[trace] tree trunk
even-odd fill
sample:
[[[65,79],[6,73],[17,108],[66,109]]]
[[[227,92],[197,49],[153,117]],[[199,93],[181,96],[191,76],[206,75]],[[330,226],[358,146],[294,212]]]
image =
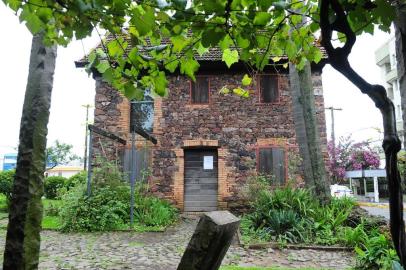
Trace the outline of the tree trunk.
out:
[[[20,133],[16,172],[14,182],[10,208],[3,267],[4,270],[22,270],[37,269],[39,261],[41,223],[43,213],[41,198],[43,194],[43,180],[45,168],[45,157],[47,129],[52,91],[56,57],[57,46],[45,47],[42,33],[33,36],[27,85],[20,127]]]
[[[397,70],[399,82],[399,87],[401,98],[402,109],[403,129],[403,134],[404,146],[406,149],[406,65],[405,67],[406,61],[406,4],[401,4],[404,6],[397,6],[397,18],[395,21],[396,53],[397,65]]]
[[[331,65],[348,79],[373,101],[376,107],[380,110],[383,121],[384,133],[383,148],[385,152],[386,166],[389,194],[390,229],[394,246],[401,263],[404,268],[406,265],[406,240],[405,223],[403,217],[403,196],[400,176],[397,165],[397,154],[401,148],[401,143],[398,136],[396,126],[395,108],[392,102],[388,97],[385,88],[380,85],[373,85],[369,83],[354,70],[348,61],[348,57],[356,41],[356,35],[348,22],[346,13],[338,0],[322,0],[320,4],[320,25],[322,37],[321,43],[326,50]],[[334,47],[332,43],[332,37],[333,31],[342,32],[346,37],[345,44],[341,47]],[[332,13],[336,15],[335,21],[331,22],[330,18]]]
[[[292,99],[297,142],[299,146],[300,153],[303,160],[304,170],[304,175],[306,186],[314,190],[315,194],[323,201],[327,200],[330,196],[329,187],[329,182],[326,173],[324,160],[320,146],[319,128],[318,127],[316,115],[314,93],[311,77],[311,70],[310,63],[306,64],[303,70],[299,71],[296,68],[294,64],[290,63],[289,68],[290,81],[292,92]]]

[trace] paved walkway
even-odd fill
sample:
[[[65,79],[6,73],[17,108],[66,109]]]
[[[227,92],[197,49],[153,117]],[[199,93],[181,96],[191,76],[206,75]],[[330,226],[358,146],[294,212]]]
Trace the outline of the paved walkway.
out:
[[[175,269],[198,221],[188,219],[181,221],[175,226],[162,233],[141,233],[125,232],[64,234],[47,230],[42,233],[42,243],[39,269],[87,269],[91,270],[104,269],[170,270]],[[342,252],[331,252],[312,250],[247,250],[234,244],[229,250],[225,259],[223,265],[233,264],[243,266],[286,266],[295,268],[304,267],[313,267],[335,269],[347,269],[355,263],[352,253]],[[5,238],[5,230],[0,230],[0,254],[3,254],[3,250]]]

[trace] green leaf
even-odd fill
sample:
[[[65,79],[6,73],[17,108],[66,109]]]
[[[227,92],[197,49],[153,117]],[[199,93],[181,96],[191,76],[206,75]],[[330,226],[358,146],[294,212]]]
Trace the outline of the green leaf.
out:
[[[239,87],[238,87],[234,89],[233,88],[233,93],[241,97],[247,98],[249,97],[249,93],[248,91],[243,89]]]
[[[252,78],[246,74],[245,74],[242,80],[242,84],[243,86],[247,86],[251,84],[252,82]]]
[[[29,9],[28,5],[24,5],[20,17],[20,21],[25,21],[26,23],[26,25],[30,32],[34,35],[40,31],[43,27],[44,25],[40,18]]]
[[[340,32],[337,32],[338,38],[340,42],[345,43],[346,41],[346,35]]]
[[[273,57],[272,56],[272,61],[275,63],[279,62],[281,59],[281,57],[277,56]]]
[[[270,23],[271,16],[272,18],[272,13],[266,12],[257,12],[257,13],[254,19],[253,23],[256,25],[265,26],[269,21]]]
[[[228,95],[230,93],[230,89],[229,89],[225,86],[224,86],[220,89],[219,94],[226,95]]]
[[[222,62],[223,60],[230,69],[231,65],[239,61],[239,55],[237,50],[233,50],[227,49],[223,51],[222,60]]]
[[[188,44],[188,40],[184,37],[180,35],[176,36],[172,36],[170,39],[173,45],[173,52],[181,52],[184,47]]]
[[[104,81],[105,81],[110,84],[113,82],[114,78],[114,70],[112,68],[108,68],[108,70],[107,68],[103,74],[102,74]]]
[[[319,48],[315,47],[313,47],[315,50],[313,60],[315,63],[319,63],[323,56],[323,55]]]
[[[102,60],[96,67],[98,71],[98,72],[103,73],[109,68],[110,68],[110,65],[108,61],[104,60]]]
[[[157,95],[164,97],[162,96],[166,96],[168,82],[165,75],[165,72],[161,71],[158,74],[158,76],[153,77],[154,90]]]
[[[136,28],[140,35],[140,36],[144,36],[153,30],[155,23],[155,19],[154,10],[151,8],[145,8],[144,6],[144,10],[141,6],[136,6],[138,7],[134,9],[134,14],[131,19],[130,21]]]
[[[249,47],[250,43],[249,39],[246,39],[244,38],[240,35],[238,35],[237,38],[237,43],[239,47],[244,49],[245,48]]]
[[[118,39],[114,39],[106,44],[107,50],[110,56],[114,57],[118,57],[122,56],[124,52],[123,49],[124,48],[122,43],[122,40]]]
[[[233,40],[231,38],[227,33],[224,37],[218,44],[221,49],[224,50],[228,48],[233,44]]]
[[[187,75],[194,81],[195,81],[195,73],[198,69],[200,65],[199,64],[196,60],[191,57],[182,57],[180,60],[180,69],[182,74],[186,74]]]
[[[130,100],[136,99],[139,94],[138,92],[137,94],[137,89],[133,83],[129,82],[124,85],[124,95]]]
[[[175,71],[179,64],[179,60],[176,60],[176,56],[175,59],[171,59],[165,64],[164,65],[166,69],[172,73],[175,72]]]
[[[22,1],[20,0],[10,0],[6,1],[2,0],[6,3],[4,4],[8,4],[8,5],[13,11],[17,11],[21,6]]]
[[[200,42],[197,49],[198,54],[201,56],[209,51],[209,49],[204,47]]]
[[[136,63],[138,59],[137,60],[138,53],[138,49],[137,47],[133,47],[128,55],[129,60],[132,64]]]
[[[295,57],[296,53],[296,45],[293,41],[289,40],[288,40],[286,44],[285,51],[289,59],[293,59]]]
[[[214,28],[210,28],[205,30],[202,34],[202,40],[201,42],[203,46],[207,48],[211,46],[211,47],[215,47],[219,42],[219,41],[223,39],[226,34],[222,28],[218,27]]]

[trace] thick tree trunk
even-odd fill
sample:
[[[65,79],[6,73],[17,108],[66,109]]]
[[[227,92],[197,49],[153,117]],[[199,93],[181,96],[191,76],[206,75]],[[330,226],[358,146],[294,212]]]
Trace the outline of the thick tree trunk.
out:
[[[402,109],[403,129],[404,146],[406,149],[406,65],[405,67],[406,61],[406,4],[403,4],[403,6],[397,6],[397,18],[395,21],[396,53],[397,65],[397,70],[399,81],[399,86],[401,98]]]
[[[330,197],[329,186],[329,182],[326,173],[324,160],[320,146],[319,128],[317,122],[315,105],[314,92],[311,77],[311,70],[310,63],[306,64],[303,70],[299,71],[296,69],[295,65],[290,63],[289,67],[291,90],[292,88],[292,98],[297,142],[299,146],[300,153],[303,160],[305,182],[307,187],[314,189],[315,194],[322,200],[326,200]]]
[[[41,199],[43,192],[43,180],[45,168],[45,157],[47,129],[53,83],[56,55],[56,46],[50,47],[45,47],[42,41],[44,35],[38,34],[33,37],[30,60],[29,73],[21,121],[16,173],[13,186],[13,191],[11,200],[3,267],[4,270],[22,270],[37,269],[39,261],[41,221],[43,212]]]

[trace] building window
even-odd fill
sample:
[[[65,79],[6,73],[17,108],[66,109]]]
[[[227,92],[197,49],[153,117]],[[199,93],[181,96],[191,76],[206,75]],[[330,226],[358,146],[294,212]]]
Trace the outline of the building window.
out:
[[[144,94],[144,99],[140,101],[136,100],[131,101],[130,124],[130,130],[131,132],[135,130],[135,128],[140,128],[149,133],[153,132],[154,107],[154,101],[151,95],[149,90],[146,90]]]
[[[281,185],[285,183],[286,179],[286,153],[284,148],[280,147],[269,147],[265,148],[259,148],[257,160],[258,164],[258,172],[264,175],[270,175],[272,179],[272,183],[279,184]]]
[[[278,77],[277,75],[266,74],[264,75],[260,75],[259,78],[260,101],[262,103],[274,103],[279,101]]]
[[[209,102],[210,92],[209,77],[207,76],[196,76],[196,80],[195,82],[191,81],[191,103],[194,104],[208,104]]]

